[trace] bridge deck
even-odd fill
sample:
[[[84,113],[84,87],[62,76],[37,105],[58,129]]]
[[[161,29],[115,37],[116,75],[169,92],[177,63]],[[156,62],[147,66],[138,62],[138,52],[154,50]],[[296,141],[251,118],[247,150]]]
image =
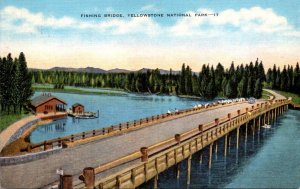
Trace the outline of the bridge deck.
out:
[[[65,174],[77,175],[80,174],[85,167],[95,167],[127,155],[138,150],[144,146],[150,146],[173,137],[177,133],[182,133],[198,127],[198,125],[214,121],[215,118],[224,117],[229,113],[236,112],[235,110],[249,108],[254,104],[242,103],[240,104],[235,104],[231,106],[223,107],[212,110],[189,115],[183,117],[152,125],[135,131],[89,143],[71,148],[64,149],[60,152],[49,156],[49,157],[42,159],[17,165],[3,166],[0,168],[1,176],[1,185],[4,187],[13,188],[20,186],[27,188],[30,187],[41,187],[58,180],[58,175],[56,175],[56,169],[61,168],[63,169]]]

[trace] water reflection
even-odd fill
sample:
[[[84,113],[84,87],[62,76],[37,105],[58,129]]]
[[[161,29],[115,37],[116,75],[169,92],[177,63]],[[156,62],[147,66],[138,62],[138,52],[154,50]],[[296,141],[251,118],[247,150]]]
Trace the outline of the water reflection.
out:
[[[51,122],[47,124],[42,125],[36,128],[38,129],[34,130],[41,133],[60,132],[64,132],[65,130],[66,125],[67,121],[67,119],[59,119],[54,122]]]

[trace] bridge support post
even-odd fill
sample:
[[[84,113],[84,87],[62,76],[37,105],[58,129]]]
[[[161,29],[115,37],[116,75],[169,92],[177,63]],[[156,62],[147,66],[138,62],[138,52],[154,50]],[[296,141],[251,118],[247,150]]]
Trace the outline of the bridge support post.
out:
[[[62,175],[60,179],[60,189],[72,189],[73,187],[73,180],[72,175]]]
[[[239,131],[240,127],[241,126],[237,127],[237,131],[236,136],[237,134],[236,139],[236,149],[240,148],[239,147]]]
[[[201,150],[199,160],[200,164],[202,164],[203,158],[203,154]]]
[[[191,184],[190,183],[191,173],[191,162],[192,156],[191,154],[188,158],[188,160],[187,164],[188,162],[187,167],[187,185]]]
[[[224,138],[224,155],[226,158],[227,154],[227,144],[228,138],[228,134],[226,134]]]
[[[254,138],[255,132],[255,120],[253,120],[252,127],[252,134]]]
[[[158,173],[154,178],[154,183],[153,188],[156,189],[158,188]]]
[[[95,172],[93,167],[86,167],[88,168],[84,168],[83,173],[83,177],[86,189],[87,188],[94,188],[95,182]]]
[[[209,170],[211,168],[212,160],[212,155],[213,141],[210,145],[209,154]]]
[[[248,131],[248,121],[245,125],[245,143],[247,141]]]
[[[258,132],[260,132],[261,120],[261,116],[258,116]]]
[[[180,175],[180,163],[177,163],[176,170],[176,178],[179,179]]]

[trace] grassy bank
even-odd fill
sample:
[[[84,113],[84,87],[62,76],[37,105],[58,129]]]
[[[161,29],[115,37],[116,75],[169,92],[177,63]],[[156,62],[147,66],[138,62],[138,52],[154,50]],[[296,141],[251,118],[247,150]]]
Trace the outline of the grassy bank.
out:
[[[104,91],[90,91],[79,88],[72,88],[56,89],[52,88],[54,87],[44,86],[33,86],[33,89],[36,91],[54,92],[68,93],[85,94],[92,94],[99,95],[103,94],[110,95],[125,95],[125,93],[120,91],[108,91],[110,90]]]
[[[281,91],[275,91],[282,95],[288,98],[288,97],[292,97],[292,101],[297,104],[300,104],[300,96],[294,93],[287,92]]]
[[[13,123],[27,116],[29,116],[29,114],[25,114],[24,113],[20,114],[12,114],[8,115],[4,114],[0,114],[0,132],[1,132]]]
[[[267,91],[263,90],[261,99],[268,100],[270,99],[270,96],[274,96],[272,94]]]

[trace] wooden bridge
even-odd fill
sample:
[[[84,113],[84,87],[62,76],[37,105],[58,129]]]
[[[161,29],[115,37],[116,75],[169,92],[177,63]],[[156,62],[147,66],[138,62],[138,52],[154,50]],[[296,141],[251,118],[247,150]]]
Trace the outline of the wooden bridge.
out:
[[[26,149],[32,153],[46,151],[59,147],[61,148],[59,152],[37,160],[11,165],[1,166],[1,186],[9,188],[24,187],[49,187],[56,184],[60,184],[62,188],[134,188],[152,179],[155,189],[157,186],[157,180],[160,173],[173,166],[177,166],[177,177],[180,171],[178,164],[182,161],[188,159],[187,184],[190,184],[191,157],[196,152],[209,146],[209,166],[211,168],[213,147],[217,147],[218,140],[224,140],[224,153],[226,157],[228,145],[231,141],[231,133],[236,132],[236,148],[239,148],[239,135],[242,130],[246,136],[251,133],[259,132],[262,125],[269,123],[287,110],[291,101],[275,93],[273,99],[266,101],[259,101],[254,104],[250,104],[246,102],[240,102],[229,104],[218,104],[205,108],[193,108],[169,115],[165,114],[115,126],[101,130],[88,132],[31,145]],[[58,176],[55,171],[60,168],[64,170],[64,175]]]

